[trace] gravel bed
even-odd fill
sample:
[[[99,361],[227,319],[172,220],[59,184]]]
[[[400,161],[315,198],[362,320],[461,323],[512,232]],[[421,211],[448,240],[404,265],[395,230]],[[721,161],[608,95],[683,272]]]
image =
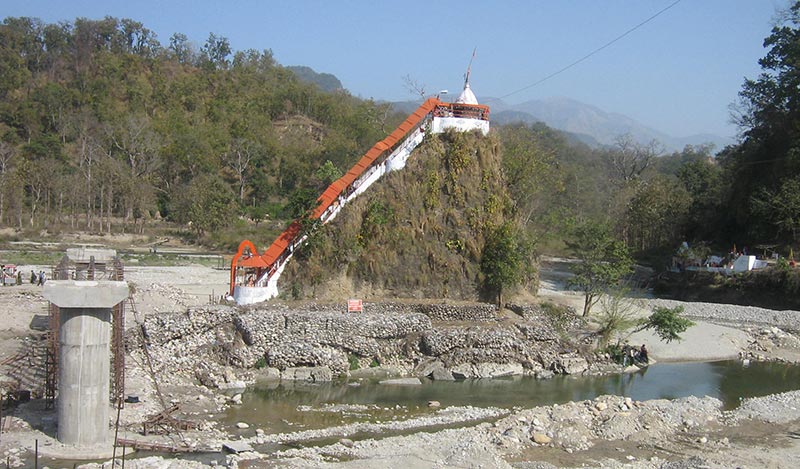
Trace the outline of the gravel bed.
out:
[[[727,420],[732,423],[736,423],[747,419],[762,420],[771,423],[781,424],[800,419],[800,391],[792,391],[784,393],[770,395],[762,397],[745,399],[740,406],[736,409],[726,413]]]
[[[800,331],[800,311],[788,310],[780,311],[750,306],[696,302],[686,302],[662,299],[653,299],[648,301],[651,307],[662,307],[673,308],[677,306],[683,306],[685,316],[696,319],[735,324],[753,324],[769,326],[776,326],[786,330]]]
[[[375,423],[356,423],[315,430],[307,430],[288,433],[261,435],[244,440],[254,444],[300,442],[336,437],[346,437],[361,433],[371,433],[378,434],[386,432],[393,432],[420,429],[426,427],[461,424],[499,417],[508,414],[507,410],[496,408],[479,408],[468,406],[454,406],[438,411],[435,415],[413,418],[406,420]]]

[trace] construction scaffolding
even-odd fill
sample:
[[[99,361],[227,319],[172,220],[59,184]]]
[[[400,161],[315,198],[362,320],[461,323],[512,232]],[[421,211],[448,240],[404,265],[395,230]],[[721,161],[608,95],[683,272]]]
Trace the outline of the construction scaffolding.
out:
[[[124,281],[124,266],[114,251],[96,252],[80,249],[69,249],[52,272],[51,278],[55,280],[101,280]],[[125,302],[121,302],[113,307],[112,318],[110,396],[111,402],[122,402],[125,390],[125,353],[124,344]],[[47,408],[53,408],[57,387],[60,316],[58,307],[51,303],[48,308],[49,318],[48,343],[45,364],[46,371],[45,402]]]

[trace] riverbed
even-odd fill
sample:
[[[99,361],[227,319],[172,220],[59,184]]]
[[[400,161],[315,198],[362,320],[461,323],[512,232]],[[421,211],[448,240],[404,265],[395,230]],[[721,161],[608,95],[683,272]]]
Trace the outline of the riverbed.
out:
[[[637,401],[709,396],[721,400],[725,409],[734,409],[744,399],[800,389],[800,366],[773,362],[744,362],[737,360],[712,362],[674,363],[655,364],[632,373],[601,376],[559,376],[546,380],[524,377],[447,381],[423,380],[421,385],[381,385],[377,380],[345,381],[326,383],[301,383],[281,382],[261,383],[244,394],[241,405],[230,407],[223,419],[223,424],[237,434],[236,424],[242,422],[271,434],[361,422],[376,422],[406,419],[435,412],[440,407],[430,408],[428,402],[437,401],[441,407],[458,406],[513,408],[526,408],[593,399],[603,395],[625,396]]]

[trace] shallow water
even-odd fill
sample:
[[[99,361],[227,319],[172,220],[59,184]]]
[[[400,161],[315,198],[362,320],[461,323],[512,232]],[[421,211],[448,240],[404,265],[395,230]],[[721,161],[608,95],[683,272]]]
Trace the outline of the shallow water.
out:
[[[548,380],[520,377],[487,380],[441,381],[423,380],[423,385],[414,386],[380,385],[376,381],[362,380],[357,387],[345,382],[317,384],[285,383],[259,386],[245,393],[242,405],[230,408],[223,420],[228,426],[243,421],[271,433],[323,427],[363,421],[373,422],[400,419],[434,412],[426,406],[429,400],[439,401],[442,406],[511,407],[530,407],[590,399],[606,394],[629,396],[635,400],[670,399],[691,396],[710,396],[719,398],[727,409],[736,407],[742,399],[787,391],[800,388],[800,366],[775,363],[755,363],[745,366],[739,361],[723,361],[672,364],[666,363],[656,364],[632,374],[592,377],[558,377]],[[368,407],[342,412],[324,412],[332,404],[358,404]],[[304,410],[297,406],[311,406]]]

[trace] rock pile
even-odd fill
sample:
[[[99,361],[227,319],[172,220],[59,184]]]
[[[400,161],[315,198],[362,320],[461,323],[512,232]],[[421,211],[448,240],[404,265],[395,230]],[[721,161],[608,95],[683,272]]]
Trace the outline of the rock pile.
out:
[[[525,317],[538,318],[534,321],[499,322],[493,305],[406,305],[386,303],[366,305],[366,313],[344,313],[343,308],[315,305],[292,309],[283,305],[263,305],[242,309],[221,306],[192,309],[184,313],[147,316],[144,325],[146,339],[160,368],[164,373],[187,372],[209,387],[238,386],[241,381],[224,368],[231,365],[244,369],[269,368],[262,375],[281,379],[325,381],[356,368],[378,365],[391,365],[402,373],[437,379],[482,378],[524,374],[546,377],[550,373],[581,374],[589,368],[588,361],[574,352],[574,344],[564,344],[562,327],[575,321],[569,315],[554,319],[545,312],[532,313],[533,308],[526,309]],[[472,325],[452,324],[466,319],[471,318]]]
[[[585,450],[593,446],[599,440],[651,441],[667,437],[682,430],[704,428],[712,422],[719,422],[723,415],[721,401],[710,397],[701,398],[691,397],[671,401],[665,400],[655,400],[643,402],[633,401],[629,397],[611,396],[601,396],[591,401],[571,402],[565,404],[524,410],[495,423],[492,431],[495,444],[507,448],[518,448],[528,446],[549,446],[561,448],[569,452]]]

